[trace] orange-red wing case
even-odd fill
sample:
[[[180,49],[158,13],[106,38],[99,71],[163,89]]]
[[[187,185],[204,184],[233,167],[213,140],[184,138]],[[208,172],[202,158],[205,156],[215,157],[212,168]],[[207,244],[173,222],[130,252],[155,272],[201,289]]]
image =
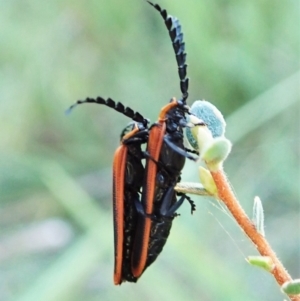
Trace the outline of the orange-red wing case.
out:
[[[123,251],[124,229],[124,194],[125,172],[127,153],[127,147],[124,145],[120,145],[117,149],[114,155],[113,166],[113,208],[114,230],[114,247],[115,253],[114,276],[114,282],[116,285],[121,284],[122,280],[122,271]]]

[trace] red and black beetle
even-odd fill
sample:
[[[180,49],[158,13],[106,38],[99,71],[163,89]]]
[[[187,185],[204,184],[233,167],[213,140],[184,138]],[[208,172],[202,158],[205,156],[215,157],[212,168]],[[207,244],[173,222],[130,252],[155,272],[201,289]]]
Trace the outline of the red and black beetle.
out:
[[[186,60],[185,45],[183,41],[183,35],[181,31],[181,26],[177,18],[168,15],[166,11],[159,6],[148,1],[153,7],[159,11],[164,20],[172,42],[176,57],[178,68],[182,98],[179,100],[172,98],[169,104],[163,107],[160,112],[158,121],[150,127],[146,153],[147,156],[141,206],[139,209],[139,218],[138,225],[135,236],[135,241],[132,256],[132,272],[135,277],[139,277],[143,272],[157,257],[162,250],[169,235],[173,219],[176,215],[175,211],[179,208],[185,198],[190,202],[193,211],[195,207],[192,201],[186,195],[182,195],[178,201],[177,194],[174,189],[175,186],[180,180],[181,171],[185,163],[185,157],[195,161],[195,158],[185,151],[184,144],[183,128],[188,125],[185,115],[189,109],[186,104],[186,100],[188,96],[188,84],[189,80],[186,76]]]
[[[97,97],[96,99],[88,98],[82,101],[80,100],[70,107],[68,111],[69,113],[77,104],[90,103],[102,104],[112,108],[135,121],[129,124],[121,133],[121,143],[114,153],[113,166],[113,209],[114,231],[114,283],[118,285],[125,281],[136,282],[137,278],[132,274],[131,261],[132,250],[136,231],[138,214],[136,208],[140,202],[141,191],[144,179],[145,170],[142,161],[144,154],[142,150],[142,145],[148,141],[148,125],[149,121],[140,114],[134,111],[128,107],[124,107],[122,103],[117,103],[109,98],[106,100],[101,97]]]
[[[113,202],[114,224],[114,240],[115,254],[114,277],[114,283],[117,285],[122,283],[123,281],[136,282],[137,278],[133,276],[131,266],[131,258],[133,245],[136,231],[138,214],[137,215],[136,204],[140,202],[140,192],[143,184],[144,172],[144,167],[141,161],[144,157],[142,152],[141,145],[147,141],[148,137],[148,132],[143,123],[131,123],[126,127],[121,136],[121,144],[117,149],[114,155],[113,168]]]

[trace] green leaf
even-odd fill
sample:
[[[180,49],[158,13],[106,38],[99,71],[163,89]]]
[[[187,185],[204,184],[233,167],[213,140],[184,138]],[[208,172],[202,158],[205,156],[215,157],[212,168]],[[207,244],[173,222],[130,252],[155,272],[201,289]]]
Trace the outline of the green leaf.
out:
[[[265,236],[264,227],[264,213],[262,203],[259,197],[257,195],[254,199],[253,212],[253,221],[255,226],[257,230],[261,235]]]
[[[216,196],[218,191],[215,183],[212,177],[210,172],[206,169],[204,167],[200,166],[199,169],[200,182],[201,182],[203,186],[210,195]]]
[[[275,267],[275,265],[272,260],[269,256],[249,256],[247,259],[247,260],[250,264],[261,268],[269,272],[271,272]]]
[[[205,161],[209,168],[209,169],[214,171],[219,169],[221,166],[223,162],[227,157],[231,150],[231,146],[232,146],[230,141],[224,137],[220,137],[215,139],[214,138],[213,142],[204,149],[201,155],[201,158]]]
[[[297,279],[287,282],[284,283],[281,288],[283,291],[284,292],[289,295],[296,295],[300,294],[300,279]]]

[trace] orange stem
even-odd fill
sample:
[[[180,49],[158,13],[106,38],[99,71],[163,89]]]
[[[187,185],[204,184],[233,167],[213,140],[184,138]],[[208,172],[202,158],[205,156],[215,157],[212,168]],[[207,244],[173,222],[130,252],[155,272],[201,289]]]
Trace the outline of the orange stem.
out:
[[[252,241],[261,255],[264,256],[269,256],[272,260],[275,266],[275,268],[271,272],[274,276],[278,284],[281,286],[287,281],[293,280],[279,260],[269,244],[266,240],[256,229],[256,228],[245,212],[236,198],[224,173],[222,169],[215,172],[211,171],[211,174],[216,184],[218,191],[218,196],[220,200],[222,200],[237,222],[246,234]],[[292,301],[300,301],[300,296],[292,295],[288,295]]]

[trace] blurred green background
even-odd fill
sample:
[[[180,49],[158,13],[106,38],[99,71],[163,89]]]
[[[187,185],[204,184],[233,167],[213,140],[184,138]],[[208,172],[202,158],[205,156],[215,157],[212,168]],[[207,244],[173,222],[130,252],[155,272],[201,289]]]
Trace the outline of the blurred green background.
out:
[[[119,287],[112,285],[113,251],[111,172],[113,153],[119,143],[119,134],[129,119],[104,106],[87,105],[76,108],[70,116],[65,117],[64,112],[74,101],[90,96],[111,97],[135,109],[154,121],[160,108],[173,96],[180,97],[179,83],[173,50],[161,16],[143,0],[41,1],[0,1],[0,226],[0,300],[32,301],[37,300],[220,300],[283,300],[283,296],[272,277],[265,272],[247,264],[244,257],[257,254],[255,249],[226,212],[213,199],[193,197],[197,205],[197,212],[191,217],[188,206],[184,205],[180,210],[181,216],[174,221],[170,237],[161,255],[135,285],[126,283]],[[300,5],[298,0],[277,1],[250,1],[224,0],[210,1],[188,0],[182,1],[162,0],[158,3],[180,19],[185,37],[190,85],[189,105],[196,99],[208,99],[223,112],[227,120],[227,137],[234,143],[232,152],[225,164],[225,169],[245,210],[251,216],[254,196],[260,195],[265,209],[266,236],[293,277],[300,278],[300,221],[299,94],[300,71],[299,52]],[[197,181],[197,166],[188,161],[183,174],[183,181]]]

